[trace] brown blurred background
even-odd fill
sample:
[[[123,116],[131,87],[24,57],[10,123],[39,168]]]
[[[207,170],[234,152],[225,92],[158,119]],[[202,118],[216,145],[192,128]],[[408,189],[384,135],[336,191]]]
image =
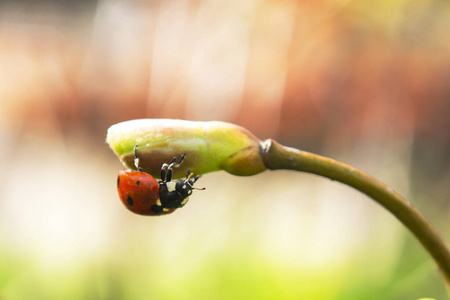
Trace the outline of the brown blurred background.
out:
[[[0,261],[8,267],[0,281],[0,299],[23,299],[23,286],[32,287],[39,277],[42,299],[72,295],[76,298],[110,298],[111,288],[118,288],[117,299],[141,296],[122,274],[135,270],[129,265],[142,265],[141,261],[119,263],[121,257],[133,254],[149,260],[149,249],[161,248],[153,256],[164,262],[167,249],[183,249],[183,253],[209,253],[213,262],[222,261],[225,272],[234,264],[226,259],[243,254],[233,246],[245,240],[252,242],[247,254],[277,245],[276,249],[262,251],[262,261],[277,261],[288,255],[300,256],[293,270],[277,269],[282,274],[317,272],[317,282],[325,282],[316,264],[307,264],[317,255],[318,261],[345,266],[346,274],[358,277],[379,264],[378,259],[389,262],[380,274],[363,276],[361,292],[343,283],[323,299],[356,299],[370,295],[377,299],[409,299],[423,295],[416,291],[429,291],[434,298],[443,295],[444,291],[430,261],[419,246],[390,215],[354,191],[315,177],[284,172],[263,174],[256,178],[233,178],[226,174],[210,174],[200,180],[208,189],[193,196],[198,199],[191,210],[156,221],[132,215],[121,207],[115,193],[115,177],[121,165],[104,142],[107,128],[117,122],[138,118],[173,118],[228,121],[244,126],[263,139],[271,137],[284,144],[335,158],[371,173],[407,197],[449,238],[450,188],[450,3],[446,1],[405,0],[385,1],[263,1],[259,0],[237,1],[122,1],[118,0],[84,1],[29,0],[0,2],[0,164]],[[182,295],[161,288],[155,299],[199,299],[197,290]],[[263,279],[231,290],[242,296],[246,289],[258,300],[258,289],[272,279]],[[311,291],[305,288],[285,295],[287,300],[303,295],[320,298],[321,288]],[[203,232],[204,245],[182,244],[207,226],[213,231]],[[57,292],[49,283],[55,274],[64,274],[66,282]],[[408,265],[426,269],[425,275],[410,281]],[[373,266],[350,262],[354,253],[361,253],[361,260],[374,256]],[[176,276],[181,282],[192,276],[191,265]],[[219,278],[217,285],[204,283],[212,289],[208,299],[222,299],[212,292],[221,287]],[[80,281],[88,273],[102,280],[100,284]],[[215,278],[209,270],[210,262],[196,279]],[[290,206],[311,212],[289,216]],[[171,240],[164,239],[167,228],[176,233]],[[135,271],[149,279],[146,268]],[[187,223],[194,228],[187,232],[182,229]],[[403,251],[414,253],[402,260]],[[277,228],[289,228],[281,235]],[[147,281],[139,289],[150,286]]]

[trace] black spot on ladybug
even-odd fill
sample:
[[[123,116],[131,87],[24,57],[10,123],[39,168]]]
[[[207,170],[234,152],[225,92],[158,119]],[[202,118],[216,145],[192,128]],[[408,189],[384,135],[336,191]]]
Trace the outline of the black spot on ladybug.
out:
[[[136,185],[139,185],[140,183],[139,179],[137,182],[136,180]]]
[[[131,196],[127,196],[127,201],[128,205],[133,206],[134,204],[133,200]]]
[[[119,188],[120,178],[120,174],[117,178],[117,188]]]
[[[163,212],[163,208],[162,206],[154,205],[151,207],[152,212],[157,213],[161,213]]]

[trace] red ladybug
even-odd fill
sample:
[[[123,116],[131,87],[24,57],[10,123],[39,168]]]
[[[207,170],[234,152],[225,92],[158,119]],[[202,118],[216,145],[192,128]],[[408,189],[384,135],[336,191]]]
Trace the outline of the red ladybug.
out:
[[[178,208],[182,207],[188,202],[188,197],[192,194],[193,186],[200,176],[196,176],[188,170],[187,174],[185,179],[178,180],[175,185],[175,190],[169,191],[167,184],[172,178],[172,168],[177,167],[183,162],[186,153],[181,156],[174,157],[168,164],[164,163],[161,168],[161,180],[157,181],[154,177],[144,171],[138,166],[139,162],[137,154],[137,144],[135,150],[135,164],[138,171],[125,169],[119,171],[117,182],[117,188],[118,194],[123,204],[131,211],[137,214],[144,215],[161,215],[170,214]]]

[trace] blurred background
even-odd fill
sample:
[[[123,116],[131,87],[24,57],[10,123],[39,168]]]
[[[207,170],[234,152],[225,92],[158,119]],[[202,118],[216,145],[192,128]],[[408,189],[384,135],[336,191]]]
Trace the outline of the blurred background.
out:
[[[197,182],[207,190],[195,192],[188,205],[169,216],[145,217],[132,214],[121,205],[115,190],[117,172],[123,167],[104,142],[107,128],[115,123],[136,118],[172,118],[228,121],[244,126],[263,139],[271,137],[280,143],[331,157],[371,173],[408,198],[450,241],[450,2],[426,0],[347,1],[343,0],[297,1],[290,0],[202,1],[198,0],[144,1],[106,0],[74,1],[50,0],[0,1],[0,210],[0,300],[23,299],[417,299],[423,297],[446,298],[443,282],[430,257],[394,217],[356,190],[312,175],[285,171],[268,172],[252,177],[242,178],[219,172],[205,175]]]

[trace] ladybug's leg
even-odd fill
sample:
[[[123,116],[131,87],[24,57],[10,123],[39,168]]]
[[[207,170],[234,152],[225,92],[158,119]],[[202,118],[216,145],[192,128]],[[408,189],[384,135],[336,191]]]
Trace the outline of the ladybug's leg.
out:
[[[135,156],[134,163],[138,171],[143,172],[143,169],[139,167],[139,159],[137,154],[137,150],[138,144],[136,144],[134,148],[134,152]]]
[[[164,182],[167,182],[171,180],[171,178],[168,179],[170,180],[167,180],[168,174],[168,170],[169,166],[173,164],[179,156],[175,156],[177,157],[173,157],[169,163],[164,163],[161,168],[160,172],[161,176],[161,180]],[[168,176],[170,177],[172,176]]]
[[[163,164],[161,168],[161,180],[164,182],[170,182],[172,178],[172,174],[173,174],[172,168],[177,167],[182,163],[185,157],[186,153],[182,154],[184,155],[173,157],[170,162],[168,164],[166,163]],[[178,158],[180,160],[177,162]]]

